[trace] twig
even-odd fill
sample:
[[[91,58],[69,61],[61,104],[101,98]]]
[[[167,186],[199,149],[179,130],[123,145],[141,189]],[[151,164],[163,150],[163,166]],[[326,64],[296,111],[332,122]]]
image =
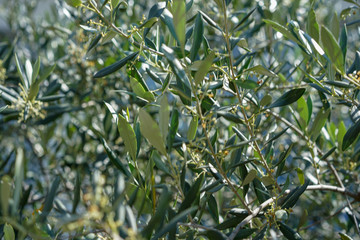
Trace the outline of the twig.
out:
[[[229,240],[233,240],[242,227],[249,223],[253,218],[257,216],[260,212],[261,211],[275,201],[276,201],[276,197],[272,197],[261,204],[257,208],[253,210],[253,212],[249,215],[241,222],[237,225],[235,229],[229,237]],[[350,197],[354,198],[355,201],[359,201],[360,197],[360,193],[354,193],[349,191],[344,188],[340,188],[335,186],[327,185],[311,185],[307,187],[306,191],[314,191],[318,190],[329,191],[337,192]],[[284,196],[290,193],[289,189],[284,192]]]

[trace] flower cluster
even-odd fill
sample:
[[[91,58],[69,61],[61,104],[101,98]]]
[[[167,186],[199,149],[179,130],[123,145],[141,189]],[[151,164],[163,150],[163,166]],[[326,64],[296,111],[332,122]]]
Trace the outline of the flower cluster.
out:
[[[18,110],[19,112],[18,122],[25,122],[27,119],[32,118],[37,118],[35,117],[43,118],[45,117],[44,112],[42,108],[43,106],[43,102],[33,99],[35,100],[30,100],[27,92],[21,84],[20,86],[21,90],[20,95],[16,101],[11,104],[10,108]]]

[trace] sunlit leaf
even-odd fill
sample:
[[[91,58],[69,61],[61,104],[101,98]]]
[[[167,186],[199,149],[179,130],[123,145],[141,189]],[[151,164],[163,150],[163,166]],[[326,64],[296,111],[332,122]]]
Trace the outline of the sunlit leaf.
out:
[[[128,151],[131,157],[134,161],[136,160],[137,150],[137,142],[135,133],[133,129],[126,119],[120,114],[118,116],[118,130],[120,134],[120,135],[124,141],[126,151]]]
[[[324,26],[322,26],[321,29],[321,39],[325,53],[329,57],[331,61],[340,73],[344,73],[344,60],[342,51],[333,34]]]
[[[142,134],[150,143],[153,146],[161,153],[166,156],[166,150],[163,139],[161,135],[160,129],[156,122],[152,119],[152,118],[144,109],[140,109],[139,114],[140,125],[140,129]]]

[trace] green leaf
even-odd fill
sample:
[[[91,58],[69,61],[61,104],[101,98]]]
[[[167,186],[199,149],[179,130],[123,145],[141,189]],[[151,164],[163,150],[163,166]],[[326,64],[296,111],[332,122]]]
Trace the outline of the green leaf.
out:
[[[23,74],[21,66],[16,53],[15,52],[14,56],[17,69],[18,74],[21,81],[22,85],[25,89],[26,91],[29,87],[28,81],[25,81],[24,74]]]
[[[15,169],[15,176],[14,174],[15,182],[15,187],[13,197],[13,202],[11,212],[12,216],[16,216],[15,215],[18,210],[20,198],[20,196],[22,192],[22,184],[24,177],[24,173],[25,163],[24,165],[25,159],[24,151],[22,148],[18,148],[16,152]]]
[[[191,86],[188,78],[183,67],[182,66],[180,62],[175,56],[175,55],[174,51],[170,48],[163,44],[162,46],[162,50],[170,65],[176,77],[176,82],[177,82],[176,86],[176,90],[179,91],[179,95],[181,99],[184,104],[189,105],[191,104]]]
[[[38,57],[38,58],[34,65],[33,71],[31,77],[31,84],[34,83],[39,73],[40,67],[40,57]]]
[[[338,126],[337,139],[338,146],[337,146],[339,150],[343,151],[342,150],[342,147],[343,139],[346,133],[346,127],[343,121],[341,121]]]
[[[339,19],[337,14],[336,11],[334,11],[332,17],[330,21],[330,27],[331,31],[333,34],[336,40],[337,39],[339,38],[340,28],[339,30],[340,24]]]
[[[260,104],[261,106],[265,106],[271,103],[272,99],[272,96],[268,94],[266,95],[261,99]]]
[[[177,109],[176,108],[172,110],[172,113],[170,123],[170,131],[168,137],[168,150],[170,153],[175,137],[176,133],[177,133],[179,122],[178,117],[179,119],[179,113]]]
[[[236,235],[234,239],[235,240],[244,239],[248,239],[248,237],[252,234],[257,231],[257,228],[253,228],[251,229],[241,229]]]
[[[5,224],[3,229],[4,235],[4,240],[15,240],[15,233],[12,226],[10,224],[6,223]]]
[[[153,102],[155,99],[154,95],[149,91],[146,91],[141,84],[136,78],[132,77],[130,77],[130,85],[132,89],[137,96],[150,102]]]
[[[172,230],[177,228],[177,224],[178,222],[182,222],[186,217],[187,215],[192,213],[197,210],[197,207],[192,207],[190,208],[185,210],[180,213],[179,213],[169,221],[169,223],[164,226],[153,236],[152,240],[154,240],[158,239],[164,235],[166,233],[171,231]]]
[[[200,235],[204,235],[208,238],[206,239],[213,240],[224,240],[228,239],[226,235],[223,233],[217,230],[213,229],[210,229],[205,231],[201,233],[200,234]]]
[[[307,121],[309,117],[309,113],[307,104],[304,98],[302,97],[297,100],[297,106],[298,112],[300,116],[299,122],[301,126],[301,129],[304,130],[307,126]]]
[[[164,9],[160,18],[165,24],[168,28],[171,34],[178,43],[180,45],[181,45],[180,40],[179,41],[178,37],[176,33],[176,30],[173,23],[173,16],[171,12],[167,9]]]
[[[299,181],[302,186],[305,182],[304,172],[299,168],[296,169]]]
[[[130,155],[134,162],[136,160],[137,148],[137,142],[135,133],[133,129],[126,119],[121,115],[119,113],[118,118],[118,130],[120,134],[120,135],[124,141],[126,151],[128,151]]]
[[[347,45],[348,37],[346,24],[344,24],[340,35],[340,40],[339,44],[343,54],[344,62],[345,62],[347,50]]]
[[[321,39],[324,50],[326,54],[334,65],[337,70],[342,74],[346,73],[345,72],[344,67],[344,60],[342,51],[333,34],[324,26],[322,26],[321,29]]]
[[[159,122],[160,129],[164,142],[165,142],[168,136],[169,126],[170,114],[170,110],[167,96],[165,95],[164,94],[161,98],[160,103]]]
[[[251,72],[249,71],[253,72],[258,73],[258,74],[267,76],[272,77],[278,77],[277,74],[276,74],[270,70],[269,70],[266,68],[260,65],[257,65],[255,66],[247,69],[243,72]]]
[[[215,197],[211,194],[210,196],[209,194],[209,198],[207,202],[207,203],[209,210],[209,212],[217,224],[219,221],[219,214],[217,202]]]
[[[289,209],[293,207],[295,205],[299,198],[307,188],[309,181],[305,181],[305,185],[304,183],[301,187],[297,187],[290,192],[287,196],[282,202],[281,207],[284,209]]]
[[[193,116],[188,129],[187,136],[188,140],[191,141],[195,138],[198,126],[198,116]]]
[[[186,193],[185,197],[179,208],[178,213],[179,213],[190,207],[196,199],[200,194],[200,189],[205,179],[205,174],[203,171],[197,178],[193,185],[191,187]]]
[[[147,20],[142,24],[138,27],[139,29],[144,28],[149,28],[153,26],[153,25],[159,21],[160,20],[156,17],[153,17]]]
[[[252,182],[255,178],[257,174],[257,171],[255,169],[251,169],[246,176],[244,180],[241,185],[243,186],[247,185]]]
[[[87,54],[89,52],[95,47],[102,37],[102,34],[100,33],[96,35],[91,42],[87,50]]]
[[[271,26],[274,29],[282,34],[287,38],[298,44],[300,46],[302,45],[296,37],[285,27],[278,23],[268,19],[264,19],[263,21],[267,24]]]
[[[161,154],[166,155],[166,149],[164,143],[159,127],[155,121],[152,118],[144,109],[140,109],[139,113],[140,127],[141,132],[144,137],[148,140],[150,144],[156,148]]]
[[[253,9],[245,15],[233,29],[232,31],[234,31],[238,29],[252,14],[257,8],[256,7]]]
[[[253,240],[262,240],[264,237],[267,229],[267,225],[266,225],[254,236]]]
[[[203,35],[204,31],[203,20],[200,13],[198,13],[196,17],[195,22],[194,32],[193,41],[190,52],[190,57],[191,61],[194,61],[201,46],[201,44],[203,40]]]
[[[112,0],[110,1],[111,5],[111,8],[114,9],[117,7],[121,0]]]
[[[80,199],[81,181],[80,172],[78,171],[77,170],[76,175],[75,183],[74,196],[72,209],[72,213],[74,214],[76,213],[76,209],[78,205],[79,201],[80,203]]]
[[[82,2],[81,0],[66,0],[66,3],[70,6],[76,8],[80,6],[81,6]]]
[[[212,65],[213,60],[215,57],[215,55],[212,51],[201,63],[198,71],[196,72],[194,80],[196,85],[200,84],[209,71]]]
[[[320,29],[316,18],[316,14],[313,8],[308,12],[307,27],[307,31],[310,36],[317,42],[319,42],[320,34]]]
[[[100,78],[108,75],[119,70],[121,68],[126,65],[126,63],[133,60],[137,56],[139,52],[135,52],[131,54],[122,59],[115,63],[102,69],[96,73],[95,73],[93,77],[96,78]]]
[[[104,138],[100,138],[101,141],[108,156],[110,160],[115,166],[117,168],[122,172],[128,177],[132,176],[131,175],[131,174],[127,168],[123,165],[119,158],[111,149],[108,145]]]
[[[173,21],[175,28],[176,34],[180,43],[180,45],[183,52],[185,45],[185,39],[186,19],[186,9],[185,0],[174,0],[173,3],[172,7],[173,13]]]
[[[152,233],[154,229],[158,228],[165,216],[166,211],[169,205],[171,200],[172,194],[173,193],[169,192],[167,188],[164,188],[164,189],[159,198],[157,210],[148,223],[146,227],[142,230],[142,234],[146,239],[150,239]]]
[[[222,222],[222,223],[215,226],[216,229],[220,230],[224,230],[235,227],[244,219],[249,215],[247,211],[245,209],[246,213],[240,216],[239,216],[228,218]]]
[[[12,189],[12,179],[7,175],[6,175],[1,178],[0,187],[0,199],[1,211],[2,215],[6,217],[8,215],[9,211],[9,206]]]
[[[255,178],[253,181],[254,190],[259,202],[262,203],[264,202],[271,197],[267,189],[262,182]]]
[[[282,222],[281,221],[277,221],[277,223],[279,227],[280,230],[284,236],[285,237],[290,240],[300,240],[302,239],[300,235],[295,231],[291,228]]]
[[[235,81],[236,85],[237,85],[242,88],[245,89],[254,89],[260,86],[254,81],[248,79],[246,80],[239,80]]]
[[[155,82],[161,85],[163,85],[161,78],[155,73],[150,70],[150,68],[146,68],[146,71],[151,79]]]
[[[39,217],[39,222],[44,222],[49,214],[53,206],[54,198],[55,200],[57,190],[60,185],[60,182],[61,180],[59,176],[57,176],[53,182],[51,186],[50,190],[47,195],[45,199],[44,206],[41,214]]]
[[[304,94],[306,89],[304,88],[300,88],[296,89],[293,89],[285,93],[280,97],[273,103],[269,106],[264,109],[268,109],[276,107],[280,107],[285,106],[291,104],[296,101]]]
[[[356,123],[349,128],[344,136],[342,144],[342,151],[345,151],[357,138],[360,132],[360,121],[359,119]]]
[[[320,133],[322,128],[323,128],[331,111],[330,107],[329,109],[326,110],[320,109],[315,118],[311,128],[309,131],[309,133],[312,139],[315,140],[316,140]]]
[[[219,30],[219,31],[223,32],[221,28],[217,25],[217,23],[212,20],[209,16],[200,10],[199,11],[199,12],[207,23],[211,26]]]
[[[104,102],[105,104],[112,116],[115,121],[116,124],[118,124],[118,115],[116,111],[114,109],[109,103],[105,102]]]

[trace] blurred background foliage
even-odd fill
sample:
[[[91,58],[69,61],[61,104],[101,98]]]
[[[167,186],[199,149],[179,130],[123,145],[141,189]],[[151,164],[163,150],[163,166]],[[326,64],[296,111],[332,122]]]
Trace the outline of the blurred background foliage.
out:
[[[156,239],[160,237],[186,239],[263,239],[300,239],[349,239],[358,237],[359,199],[359,92],[360,78],[359,5],[358,1],[316,1],[268,0],[186,1],[186,34],[181,34],[181,15],[176,21],[177,11],[183,11],[178,0],[162,2],[140,0],[118,1],[43,0],[35,1],[1,1],[0,22],[0,233],[0,239]],[[236,229],[250,213],[271,197],[275,198],[250,219],[251,223]],[[205,62],[210,62],[201,79],[187,91],[185,78],[193,81]],[[342,55],[331,56],[337,49],[333,42],[326,41],[325,36],[334,36]],[[329,30],[330,34],[326,35],[323,25]],[[225,22],[223,7],[227,9]]]

